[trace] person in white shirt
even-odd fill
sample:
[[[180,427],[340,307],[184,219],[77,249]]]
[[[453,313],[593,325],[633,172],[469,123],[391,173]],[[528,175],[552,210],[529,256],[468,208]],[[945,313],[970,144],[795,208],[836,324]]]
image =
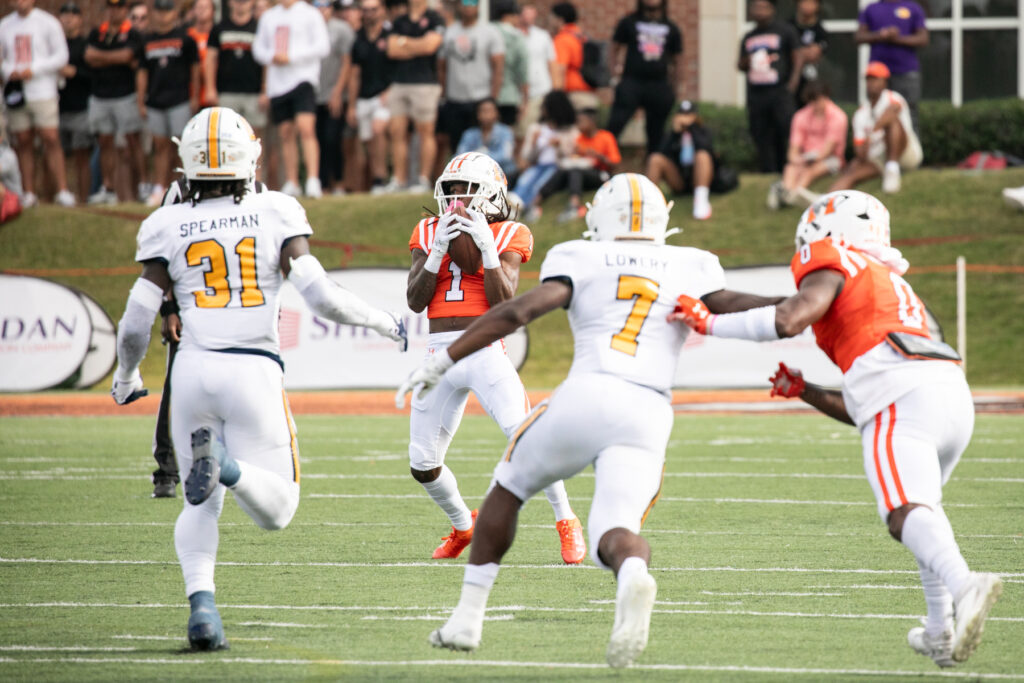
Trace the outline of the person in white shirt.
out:
[[[6,86],[8,129],[14,141],[24,186],[22,205],[28,209],[39,202],[34,192],[35,167],[34,136],[38,135],[43,145],[46,165],[58,189],[54,202],[63,206],[74,206],[74,196],[68,191],[63,152],[59,136],[58,71],[68,63],[69,55],[61,24],[53,15],[35,8],[35,0],[14,0],[14,11],[0,21],[0,70]],[[20,99],[15,92],[20,89]]]
[[[271,119],[279,133],[286,180],[281,189],[286,194],[297,197],[300,193],[297,136],[301,143],[307,174],[305,193],[307,197],[318,198],[323,195],[319,174],[319,145],[316,135],[316,88],[319,82],[321,62],[331,49],[326,24],[320,12],[302,0],[282,0],[259,17],[256,39],[252,46],[252,54],[256,61],[266,66],[266,93],[270,100]]]
[[[890,74],[889,69],[882,62],[871,62],[864,73],[868,100],[855,113],[852,121],[854,157],[829,189],[830,192],[851,189],[860,183],[881,175],[883,192],[890,193],[898,192],[901,186],[901,171],[917,169],[921,164],[923,155],[920,141],[912,125],[910,109],[903,96],[887,87]]]
[[[525,34],[528,57],[528,98],[525,109],[519,121],[519,135],[524,135],[527,128],[539,120],[541,103],[544,97],[550,90],[562,88],[562,76],[557,64],[554,45],[551,35],[546,31],[536,26],[537,10],[533,4],[527,4],[522,7],[519,17],[519,28]]]

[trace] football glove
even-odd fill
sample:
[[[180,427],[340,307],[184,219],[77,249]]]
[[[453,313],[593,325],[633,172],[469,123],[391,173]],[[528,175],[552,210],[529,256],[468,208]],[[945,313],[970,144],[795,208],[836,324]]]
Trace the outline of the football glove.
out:
[[[770,392],[770,396],[779,396],[787,398],[798,398],[806,387],[806,383],[800,370],[788,368],[785,364],[780,362],[779,367],[775,374],[769,380],[772,384]]]
[[[122,369],[119,365],[113,376],[111,394],[115,401],[119,405],[125,405],[134,401],[144,396],[148,395],[148,391],[143,387],[143,383],[140,372],[137,368],[126,376],[123,375]]]
[[[706,305],[700,300],[683,294],[678,297],[675,309],[666,317],[670,321],[681,321],[699,333],[705,335],[709,333],[710,324],[713,317]]]
[[[382,335],[398,342],[400,352],[405,352],[408,348],[408,336],[406,327],[402,318],[396,312],[386,311],[387,314],[394,323],[386,328],[377,328],[376,331]]]
[[[469,235],[481,253],[484,269],[498,268],[500,264],[492,230],[483,214],[471,209],[467,209],[468,218],[454,214],[456,222],[456,229]]]
[[[395,397],[395,404],[398,409],[404,409],[406,393],[413,392],[413,399],[422,398],[436,386],[444,374],[455,363],[445,349],[437,353],[432,354],[426,362],[410,374],[397,391]]]
[[[449,211],[439,217],[434,229],[434,234],[424,267],[430,272],[435,273],[439,272],[443,258],[447,254],[451,240],[457,235],[458,224],[455,220],[459,217]]]

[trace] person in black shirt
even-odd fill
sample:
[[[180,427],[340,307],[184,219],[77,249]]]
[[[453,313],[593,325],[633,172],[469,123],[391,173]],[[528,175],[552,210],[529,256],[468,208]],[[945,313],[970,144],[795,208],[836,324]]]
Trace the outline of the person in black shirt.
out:
[[[711,217],[709,194],[715,171],[715,161],[711,134],[704,126],[698,112],[696,103],[684,99],[673,117],[671,128],[665,135],[658,150],[649,156],[645,173],[655,184],[665,183],[676,195],[692,190],[694,195],[693,217],[701,221]]]
[[[774,0],[752,0],[749,5],[749,15],[756,25],[740,41],[738,69],[746,73],[748,118],[750,132],[758,152],[759,170],[763,173],[781,173],[787,158],[790,122],[794,113],[794,97],[803,62],[799,41],[794,28],[790,25],[777,21]]]
[[[637,0],[637,11],[619,21],[613,36],[614,50],[611,62],[622,77],[615,90],[615,97],[609,117],[607,128],[617,139],[638,107],[644,109],[648,153],[654,151],[660,142],[665,123],[675,100],[677,79],[681,76],[680,60],[683,50],[682,36],[679,28],[667,18],[667,0]]]
[[[139,55],[139,68],[136,74],[138,108],[153,137],[154,157],[154,185],[146,205],[159,206],[172,178],[173,160],[178,158],[172,149],[171,137],[180,135],[191,117],[199,109],[200,73],[198,47],[183,27],[177,26],[177,13],[174,0],[155,0],[151,24],[152,32],[144,35]]]
[[[75,2],[67,2],[60,7],[59,16],[68,45],[69,61],[58,73],[64,80],[64,86],[59,91],[60,133],[64,152],[70,155],[70,167],[74,170],[77,186],[77,200],[84,201],[88,198],[90,181],[89,159],[94,141],[89,129],[88,106],[91,81],[84,55],[88,39],[82,34],[82,11]]]
[[[117,169],[131,170],[139,182],[139,200],[146,201],[148,194],[143,179],[145,175],[145,162],[139,132],[143,124],[138,109],[135,95],[136,85],[134,69],[142,39],[127,19],[127,0],[107,0],[107,20],[90,32],[84,58],[92,73],[92,91],[89,103],[89,121],[92,132],[98,136],[100,151],[103,185],[98,192],[89,198],[89,203],[116,203],[119,197],[111,191]],[[126,140],[128,155],[127,163],[118,163],[114,142],[115,134],[123,134]],[[121,187],[130,186],[130,180]]]
[[[351,64],[348,87],[348,101],[356,106],[349,106],[347,113],[348,125],[358,133],[358,138],[367,148],[367,154],[372,180],[371,193],[380,194],[385,187],[387,175],[387,131],[391,117],[387,104],[388,90],[392,82],[392,63],[387,54],[387,43],[392,25],[386,19],[385,9],[382,0],[363,0],[361,5],[362,17],[362,26],[357,33],[351,56]]]
[[[821,21],[820,14],[820,0],[798,0],[795,13],[791,23],[796,30],[800,45],[803,59],[803,67],[800,72],[800,77],[797,89],[797,109],[807,103],[803,98],[804,87],[810,82],[818,80],[820,64],[828,47],[829,36]]]

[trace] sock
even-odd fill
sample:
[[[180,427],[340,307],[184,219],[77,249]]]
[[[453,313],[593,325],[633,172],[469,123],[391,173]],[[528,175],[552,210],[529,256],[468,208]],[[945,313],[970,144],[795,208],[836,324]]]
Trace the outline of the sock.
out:
[[[198,506],[185,505],[179,515],[174,528],[174,543],[184,579],[186,596],[205,591],[212,594],[215,588],[214,581],[215,563],[219,540],[218,519],[224,500],[223,489],[219,489],[212,494],[210,499]]]
[[[905,518],[902,531],[902,542],[914,555],[917,561],[939,577],[953,596],[959,595],[970,575],[970,571],[955,541],[952,529],[944,514],[938,514],[927,507],[916,507]]]
[[[952,595],[939,576],[918,561],[924,594],[927,607],[927,618],[925,626],[926,632],[931,636],[939,635],[946,629],[947,625],[952,626],[953,608],[953,600]]]
[[[552,507],[555,516],[556,522],[574,518],[576,516],[573,511],[565,488],[564,482],[560,480],[548,486],[544,491],[548,501]]]
[[[481,565],[466,564],[464,578],[464,584],[470,584],[484,588],[489,591],[493,585],[501,566],[494,562]]]
[[[648,573],[648,566],[645,560],[636,556],[627,557],[620,566],[617,576],[617,580],[620,587],[624,585],[635,575],[644,574]]]
[[[899,162],[895,160],[888,160],[885,165],[885,172],[899,172],[900,170]]]
[[[248,463],[239,463],[232,460],[240,473],[231,489],[239,506],[263,529],[276,530],[286,527],[293,517],[299,503],[299,485],[272,472]]]
[[[477,565],[467,564],[460,599],[448,623],[463,623],[468,622],[477,626],[482,623],[490,591],[499,570],[499,565],[495,563],[490,563],[483,565]]]
[[[709,188],[706,186],[698,186],[694,188],[694,201],[695,205],[703,205],[709,203]]]
[[[211,453],[219,462],[221,470],[219,481],[226,486],[230,487],[235,485],[238,481],[241,473],[239,467],[238,462],[227,453],[224,443],[215,435],[211,434]]]
[[[430,496],[447,515],[455,529],[464,531],[473,527],[471,512],[463,500],[459,492],[456,479],[450,469],[445,464],[439,477],[431,482],[422,483],[423,487]]]

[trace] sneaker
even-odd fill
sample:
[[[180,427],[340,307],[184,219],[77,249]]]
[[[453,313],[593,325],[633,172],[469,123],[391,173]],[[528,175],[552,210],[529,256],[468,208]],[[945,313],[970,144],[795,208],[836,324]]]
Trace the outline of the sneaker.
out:
[[[901,173],[898,165],[887,163],[883,171],[882,180],[882,191],[890,194],[899,192],[901,188]]]
[[[280,190],[282,193],[292,197],[299,197],[301,194],[301,190],[297,183],[290,181],[286,181]]]
[[[59,206],[66,207],[74,207],[76,203],[75,196],[69,191],[65,189],[58,192],[54,199],[54,203]]]
[[[219,484],[221,469],[220,461],[216,452],[223,449],[213,436],[209,428],[203,427],[192,432],[191,439],[193,461],[191,469],[184,486],[185,496],[189,503],[197,506],[207,500]]]
[[[473,651],[479,647],[482,635],[482,621],[471,621],[460,617],[457,607],[455,612],[445,625],[430,633],[429,640],[434,647],[443,648],[459,651]]]
[[[1024,211],[1024,187],[1020,187],[1016,188],[1004,188],[1002,191],[1002,195],[1006,204],[1018,210]]]
[[[382,180],[376,179],[378,180],[374,180],[370,190],[370,195],[376,196],[385,194],[389,192],[388,188],[388,184]]]
[[[410,184],[407,190],[408,192],[416,194],[429,193],[433,191],[433,186],[426,177],[421,176],[415,184]]]
[[[339,188],[332,189],[331,196],[338,197],[344,197],[349,193],[343,188]]]
[[[22,208],[25,209],[36,207],[38,204],[38,197],[34,193],[30,192],[25,192],[21,199]]]
[[[310,177],[306,179],[305,188],[305,194],[308,198],[317,199],[321,198],[323,195],[320,179],[316,177]]]
[[[693,208],[693,218],[697,220],[707,220],[711,218],[712,214],[712,208],[710,202],[706,202],[696,203],[695,201]]]
[[[556,522],[556,527],[560,540],[562,560],[566,564],[580,564],[586,556],[587,549],[581,524],[577,517]]]
[[[174,479],[163,479],[155,481],[152,496],[152,498],[176,498],[176,487]]]
[[[398,181],[393,176],[383,187],[380,192],[382,194],[392,194],[402,192],[404,189],[404,185]]]
[[[781,181],[775,181],[769,188],[766,200],[766,206],[771,210],[778,210],[780,207],[780,198],[782,187]]]
[[[621,585],[617,592],[615,617],[613,629],[607,649],[607,663],[614,668],[629,667],[645,648],[648,640],[650,620],[657,588],[654,578],[648,573],[632,576],[628,584]]]
[[[114,205],[118,203],[118,199],[116,194],[102,185],[98,191],[87,198],[87,204],[92,205]]]
[[[187,627],[188,639],[192,650],[211,651],[229,649],[228,643],[225,637],[222,622],[218,611],[215,605],[212,592],[206,591],[199,591],[189,596],[192,609]]]
[[[141,182],[137,186],[137,197],[139,202],[146,202],[153,191],[153,183]]]
[[[154,185],[151,193],[145,202],[148,207],[158,207],[162,204],[165,190],[161,185]]]
[[[473,532],[473,527],[467,530],[461,531],[452,527],[451,534],[443,538],[443,543],[433,551],[432,559],[456,559],[461,553],[471,543]],[[472,510],[472,520],[475,527],[475,521],[479,510]]]
[[[965,662],[980,644],[985,621],[991,608],[1001,595],[1002,589],[1002,581],[996,574],[972,572],[968,583],[954,603],[955,627],[952,659],[958,662]]]
[[[954,633],[952,628],[948,628],[938,635],[932,636],[928,634],[922,626],[910,629],[907,635],[908,644],[917,653],[929,657],[940,667],[953,667],[956,663],[953,659],[953,643]]]

